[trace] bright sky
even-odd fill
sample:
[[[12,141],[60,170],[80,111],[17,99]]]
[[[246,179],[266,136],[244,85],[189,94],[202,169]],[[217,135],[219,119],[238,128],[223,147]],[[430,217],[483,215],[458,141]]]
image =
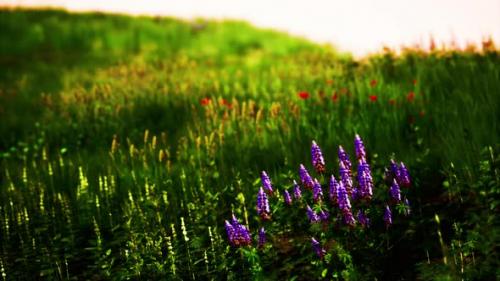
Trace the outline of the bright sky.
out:
[[[258,26],[274,28],[302,36],[318,42],[331,43],[341,49],[360,55],[380,50],[383,45],[397,47],[403,44],[423,43],[427,47],[430,34],[439,42],[450,42],[453,38],[461,47],[467,42],[478,43],[487,36],[492,36],[498,46],[500,42],[500,0],[329,0],[174,0],[0,0],[0,5],[41,6],[55,6],[77,11],[97,10],[132,14],[165,15],[187,18],[201,17],[212,18],[228,18],[245,19]]]

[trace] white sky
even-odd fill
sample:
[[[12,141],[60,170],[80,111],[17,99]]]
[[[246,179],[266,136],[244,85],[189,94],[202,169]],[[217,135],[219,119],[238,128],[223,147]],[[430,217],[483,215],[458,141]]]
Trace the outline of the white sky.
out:
[[[208,0],[59,0],[0,0],[0,5],[45,6],[56,6],[78,11],[97,10],[132,14],[165,15],[187,18],[201,17],[212,18],[233,18],[247,20],[258,26],[274,28],[302,36],[318,42],[331,43],[341,49],[360,55],[380,50],[383,45],[397,47],[403,44],[424,43],[426,47],[430,34],[439,42],[450,42],[453,37],[460,47],[467,42],[479,43],[486,36],[492,36],[498,46],[500,39],[500,0],[336,0]]]

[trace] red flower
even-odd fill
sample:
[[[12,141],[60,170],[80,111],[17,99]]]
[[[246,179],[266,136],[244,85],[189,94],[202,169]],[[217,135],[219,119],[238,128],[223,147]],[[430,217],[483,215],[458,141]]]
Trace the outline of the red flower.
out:
[[[389,102],[390,105],[395,105],[396,104],[396,100],[394,99],[390,99]]]
[[[309,98],[309,93],[305,91],[300,92],[298,94],[299,98],[303,99],[304,100]]]
[[[348,93],[348,89],[347,88],[343,88],[339,91],[343,94],[344,94]]]
[[[225,99],[221,99],[221,104],[225,106],[230,109],[232,106],[230,102]]]
[[[415,79],[414,78],[412,82],[414,86],[415,85],[417,84],[417,80]]]
[[[377,80],[374,79],[370,81],[370,85],[371,87],[375,87],[377,84],[378,83]]]
[[[208,106],[206,105],[210,104],[211,101],[210,98],[203,98],[200,100],[200,104],[203,106]]]
[[[370,100],[370,101],[374,102],[377,101],[377,96],[375,95],[371,95],[369,96]]]
[[[334,81],[335,80],[330,79],[325,82],[329,85],[333,85]]]
[[[335,92],[334,92],[331,98],[333,102],[337,102],[339,97],[337,93]]]
[[[407,96],[407,100],[410,102],[414,100],[413,99],[415,98],[415,93],[412,91],[410,91]]]

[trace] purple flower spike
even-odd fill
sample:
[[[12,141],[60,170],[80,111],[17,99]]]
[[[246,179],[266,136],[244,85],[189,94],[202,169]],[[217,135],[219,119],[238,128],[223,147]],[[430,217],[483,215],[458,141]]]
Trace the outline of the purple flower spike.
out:
[[[260,228],[260,229],[258,233],[258,247],[261,248],[263,247],[266,242],[266,235],[264,227]]]
[[[356,133],[354,141],[355,149],[356,156],[358,160],[366,161],[366,153],[364,145],[359,135],[357,134]]]
[[[315,238],[311,238],[311,242],[313,249],[318,257],[322,260],[326,253],[326,251]]]
[[[348,154],[345,151],[342,146],[339,146],[338,153],[339,163],[343,163],[345,168],[350,171],[351,169],[351,162],[350,162]]]
[[[313,192],[313,199],[315,203],[317,203],[321,201],[323,196],[323,193],[321,185],[317,179],[314,179]]]
[[[234,245],[235,230],[233,226],[226,220],[225,223],[225,227],[229,242],[232,245]]]
[[[401,202],[401,195],[400,188],[396,180],[394,179],[390,189],[390,195],[392,200],[397,203]]]
[[[334,204],[338,204],[337,196],[339,184],[336,180],[334,176],[335,175],[332,175],[329,182],[329,195],[330,199]]]
[[[294,188],[293,190],[294,196],[296,200],[300,200],[302,196],[301,190],[300,187],[294,179]]]
[[[343,216],[344,222],[345,224],[351,227],[354,227],[356,223],[356,222],[353,215],[351,210],[350,209],[344,212],[343,211]]]
[[[299,173],[300,179],[301,181],[303,186],[307,189],[312,189],[313,187],[313,181],[311,177],[306,169],[303,164],[300,164]]]
[[[337,191],[337,197],[339,208],[340,208],[342,212],[344,212],[348,210],[350,211],[351,207],[350,201],[346,190],[343,183],[339,181],[339,185]]]
[[[359,210],[357,214],[357,219],[363,228],[368,228],[370,224],[370,220],[369,219],[366,215],[363,210]]]
[[[324,210],[322,210],[318,213],[320,214],[318,215],[321,221],[326,222],[328,222],[330,216],[328,212]]]
[[[315,223],[319,221],[320,219],[316,212],[312,210],[310,206],[308,204],[307,207],[307,215],[310,222],[311,223]]]
[[[402,161],[399,166],[399,170],[398,181],[401,186],[406,188],[410,187],[411,183],[409,173],[406,167]]]
[[[389,206],[387,204],[384,211],[384,213],[383,217],[386,227],[389,227],[392,223],[392,213]]]
[[[264,220],[268,220],[271,218],[270,213],[270,209],[268,200],[267,195],[264,191],[262,187],[261,187],[258,193],[257,198],[257,212],[262,219]]]
[[[283,194],[284,196],[284,198],[285,204],[290,206],[292,203],[292,199],[288,191],[289,190],[285,190]]]
[[[320,148],[313,139],[311,149],[312,163],[312,164],[318,173],[321,174],[325,172],[325,162]]]
[[[261,174],[261,179],[262,185],[267,193],[270,195],[274,194],[273,193],[273,190],[270,178],[269,177],[265,171],[262,171]]]
[[[343,184],[348,194],[350,195],[352,194],[353,182],[351,176],[351,171],[345,166],[344,162],[340,162],[339,165],[339,170],[341,181]]]
[[[371,198],[373,194],[373,181],[370,168],[368,164],[364,161],[361,160],[359,161],[357,178],[359,185],[359,193],[358,195],[362,198],[367,199],[371,199]]]

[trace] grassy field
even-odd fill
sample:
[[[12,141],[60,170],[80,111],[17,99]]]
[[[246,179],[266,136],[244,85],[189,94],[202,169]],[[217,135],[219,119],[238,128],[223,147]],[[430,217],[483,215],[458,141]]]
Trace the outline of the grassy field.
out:
[[[185,21],[169,18],[134,17],[93,13],[76,14],[57,10],[4,10],[0,10],[0,263],[2,280],[319,280],[493,280],[500,277],[500,123],[500,53],[491,41],[467,50],[406,48],[399,56],[389,49],[363,60],[283,33],[257,29],[246,23],[234,21]],[[304,197],[288,207],[284,200],[283,190],[292,192],[293,180],[299,181],[299,164],[304,164],[323,186],[326,202],[330,175],[339,176],[337,149],[341,144],[355,163],[354,135],[362,136],[373,175],[374,197],[370,202],[351,199],[353,210],[366,210],[372,221],[371,227],[345,226],[334,203],[313,202],[311,192],[302,189]],[[411,215],[403,204],[389,204],[385,173],[391,159],[404,162],[411,175],[411,187],[403,189],[403,195],[410,201]],[[239,247],[229,244],[224,224],[233,214],[250,230],[253,240],[251,246]],[[267,171],[276,193],[269,197],[271,221],[262,220],[255,209],[262,171]],[[321,147],[326,163],[326,173],[314,174],[310,152],[313,139]],[[307,222],[306,205],[329,210],[332,218],[320,224]],[[386,202],[392,208],[393,224],[385,228],[382,214]],[[325,247],[325,257],[319,258],[310,244],[313,236]],[[267,243],[257,248],[257,230],[265,227]]]

